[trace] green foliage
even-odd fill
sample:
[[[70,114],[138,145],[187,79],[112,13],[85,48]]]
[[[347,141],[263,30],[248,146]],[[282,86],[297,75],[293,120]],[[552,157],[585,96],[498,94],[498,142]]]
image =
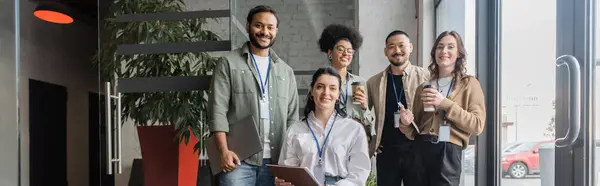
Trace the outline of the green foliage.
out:
[[[377,186],[376,178],[374,174],[372,173],[371,173],[368,178],[367,183],[366,181],[366,186]]]
[[[547,126],[545,131],[544,132],[544,136],[550,138],[550,139],[554,139],[555,137],[555,114],[553,114],[551,119]],[[552,103],[553,106],[553,110],[555,110],[555,107],[556,103],[554,99]]]
[[[194,42],[210,40],[221,40],[216,34],[202,28],[207,23],[207,19],[194,19],[178,21],[147,21],[120,23],[115,21],[116,15],[164,12],[186,12],[183,0],[114,0],[108,12],[108,18],[104,20],[101,29],[101,43],[100,48],[94,57],[95,64],[99,71],[101,82],[109,82],[113,84],[119,78],[146,77],[179,76],[191,76],[210,75],[218,58],[210,56],[207,52],[131,55],[116,55],[116,49],[121,44],[142,44]],[[196,137],[206,137],[207,133],[206,121],[207,101],[208,91],[192,91],[190,92],[163,92],[141,93],[128,93],[122,95],[122,114],[123,122],[131,118],[137,126],[162,125],[174,125],[178,132],[178,140],[184,140],[187,145],[190,135],[189,128]]]

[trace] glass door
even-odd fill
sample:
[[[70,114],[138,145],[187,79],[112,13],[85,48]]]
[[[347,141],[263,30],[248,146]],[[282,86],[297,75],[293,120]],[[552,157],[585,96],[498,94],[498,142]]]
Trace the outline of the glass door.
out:
[[[18,96],[19,92],[18,79],[19,75],[18,70],[20,65],[19,44],[19,27],[20,19],[18,7],[20,2],[16,0],[5,0],[0,2],[0,87],[2,87],[2,91],[0,91],[0,107],[2,110],[0,113],[0,150],[0,185],[20,185],[20,181],[21,165],[19,156],[21,156],[19,145],[20,145],[21,127],[18,118]]]
[[[540,174],[543,169],[553,168],[553,157],[546,157],[543,149],[540,153],[540,147],[554,143],[554,128],[555,112],[554,108],[556,99],[566,100],[566,98],[558,98],[555,92],[556,87],[557,71],[555,59],[557,55],[556,35],[557,21],[557,0],[531,0],[527,1],[511,0],[502,0],[500,11],[501,19],[500,34],[502,39],[500,45],[501,89],[501,111],[500,136],[501,184],[515,186],[541,186],[543,181],[554,178],[554,172],[550,175]],[[531,13],[530,7],[536,7],[535,14]]]
[[[571,185],[575,186],[592,185],[592,161],[593,129],[593,97],[592,93],[594,82],[596,64],[592,52],[593,47],[589,41],[595,36],[591,31],[593,10],[593,0],[576,0],[572,1],[550,0],[501,0],[499,4],[499,25],[500,45],[499,55],[500,85],[499,120],[494,127],[499,132],[496,141],[499,146],[496,151],[499,160],[498,181],[501,185],[520,186],[564,186]]]

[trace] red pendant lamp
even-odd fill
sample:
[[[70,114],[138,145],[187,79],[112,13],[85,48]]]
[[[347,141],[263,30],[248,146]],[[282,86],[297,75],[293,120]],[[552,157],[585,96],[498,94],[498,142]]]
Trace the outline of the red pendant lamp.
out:
[[[41,2],[36,8],[34,12],[34,15],[38,18],[45,21],[58,24],[71,24],[74,20],[68,11],[68,8],[62,4],[61,4],[57,2]]]

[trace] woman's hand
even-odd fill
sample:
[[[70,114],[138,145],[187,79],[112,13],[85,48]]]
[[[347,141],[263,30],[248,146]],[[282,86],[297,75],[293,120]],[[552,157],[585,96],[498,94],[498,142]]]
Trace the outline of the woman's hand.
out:
[[[421,95],[421,99],[422,99],[424,105],[431,105],[435,107],[438,107],[444,99],[446,99],[440,92],[435,89],[431,88],[428,88],[424,89]]]
[[[354,91],[353,98],[354,100],[359,102],[363,110],[366,110],[368,106],[366,95],[366,93],[364,89],[358,89],[355,93]]]
[[[290,182],[286,182],[285,180],[277,178],[276,176],[275,179],[275,185],[278,186],[293,186]]]

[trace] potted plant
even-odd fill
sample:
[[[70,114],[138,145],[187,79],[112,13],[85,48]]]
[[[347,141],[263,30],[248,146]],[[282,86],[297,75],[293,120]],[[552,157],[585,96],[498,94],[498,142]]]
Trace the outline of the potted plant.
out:
[[[117,79],[122,78],[174,76],[193,76],[210,75],[215,63],[218,59],[205,52],[132,55],[116,55],[116,49],[121,44],[176,43],[193,42],[211,40],[221,40],[216,34],[202,27],[207,23],[207,19],[195,19],[176,21],[147,21],[120,23],[115,21],[116,16],[126,14],[154,13],[159,12],[184,12],[186,8],[183,0],[113,0],[107,14],[108,18],[103,20],[100,47],[95,56],[95,64],[99,71],[102,82],[118,83]],[[130,119],[134,122],[138,130],[143,161],[145,185],[149,186],[154,185],[174,185],[172,180],[166,184],[167,177],[166,173],[171,171],[179,181],[178,185],[182,185],[181,174],[194,175],[193,185],[195,185],[198,166],[198,149],[205,149],[198,143],[208,137],[208,130],[206,124],[207,99],[208,91],[175,92],[129,93],[122,95],[121,101],[123,122]],[[186,166],[181,157],[187,158],[191,162],[194,157],[196,162]]]
[[[376,178],[374,174],[372,173],[371,173],[368,178],[366,184],[366,186],[377,186]]]

